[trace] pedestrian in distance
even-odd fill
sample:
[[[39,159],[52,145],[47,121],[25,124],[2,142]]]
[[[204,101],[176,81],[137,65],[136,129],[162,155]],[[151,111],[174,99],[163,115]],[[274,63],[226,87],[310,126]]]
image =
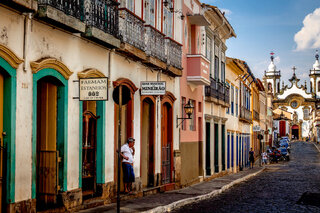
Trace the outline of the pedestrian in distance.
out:
[[[252,148],[251,148],[249,152],[249,159],[250,165],[250,169],[253,169],[254,159],[254,152]]]
[[[133,157],[135,153],[135,147],[134,149],[135,139],[131,137],[130,136],[127,140],[127,143],[122,146],[121,149],[120,155],[122,156],[122,166],[123,172],[124,192],[127,193],[132,193],[132,184],[135,180],[135,177],[133,167]]]
[[[261,154],[262,156],[261,155],[262,159],[262,165],[266,165],[267,163],[268,156],[266,152],[264,152]]]

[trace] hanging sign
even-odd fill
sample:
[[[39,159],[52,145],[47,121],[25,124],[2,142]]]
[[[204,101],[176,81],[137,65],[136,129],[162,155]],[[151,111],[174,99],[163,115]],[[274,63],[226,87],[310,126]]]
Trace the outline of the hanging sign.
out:
[[[166,82],[164,81],[144,81],[142,82],[141,83],[141,95],[165,95],[166,91]]]
[[[79,87],[80,101],[93,101],[108,100],[108,78],[104,77],[102,78],[88,78],[84,79],[84,78],[79,80]]]
[[[259,125],[255,126],[253,126],[253,132],[260,132],[261,129]]]

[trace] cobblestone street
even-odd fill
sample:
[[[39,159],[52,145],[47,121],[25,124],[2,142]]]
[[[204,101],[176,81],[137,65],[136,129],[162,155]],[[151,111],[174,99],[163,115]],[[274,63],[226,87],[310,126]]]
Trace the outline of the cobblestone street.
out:
[[[175,211],[176,213],[181,212],[185,213],[190,212],[275,212],[320,212],[320,202],[317,196],[318,202],[316,205],[305,205],[297,203],[301,197],[305,192],[316,193],[320,193],[320,163],[319,165],[320,156],[319,152],[312,143],[297,142],[292,143],[291,161],[268,165],[266,170],[262,173],[244,182],[235,186],[221,194],[211,199],[201,202],[185,206]],[[307,199],[312,201],[312,198]]]

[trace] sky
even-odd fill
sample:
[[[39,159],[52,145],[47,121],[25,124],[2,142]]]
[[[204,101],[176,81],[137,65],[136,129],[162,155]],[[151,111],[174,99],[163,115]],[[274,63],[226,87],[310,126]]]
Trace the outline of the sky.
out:
[[[201,0],[201,2],[216,6],[221,10],[225,12],[225,15],[235,31],[237,37],[228,39],[226,44],[228,48],[226,56],[236,58],[246,61],[253,72],[255,76],[262,79],[264,73],[270,63],[270,52],[274,51],[275,63],[277,70],[281,70],[281,81],[287,84],[293,73],[292,69],[293,65],[297,68],[296,73],[302,85],[306,79],[309,87],[309,71],[312,67],[315,61],[316,50],[320,48],[320,0],[222,0]]]

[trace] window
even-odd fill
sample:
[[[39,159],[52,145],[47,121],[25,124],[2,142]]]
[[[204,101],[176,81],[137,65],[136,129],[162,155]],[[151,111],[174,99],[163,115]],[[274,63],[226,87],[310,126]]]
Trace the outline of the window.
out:
[[[173,6],[173,2],[172,0],[168,0],[169,3],[167,7],[163,7],[163,32],[167,37],[171,37],[173,36],[172,33],[173,17],[172,13],[170,12],[169,8],[174,8]]]
[[[307,108],[306,107],[303,111],[305,121],[306,120],[310,119],[309,118],[309,109]]]
[[[121,0],[120,5],[120,7],[124,7],[133,12],[134,12],[134,0]]]
[[[235,115],[238,116],[238,102],[239,92],[238,88],[236,88],[235,101]]]
[[[184,107],[186,103],[186,98],[184,97],[182,97],[181,104],[181,114],[182,118],[185,118],[186,117],[186,113],[185,112]],[[182,130],[186,130],[186,120],[183,120],[181,124],[181,128]]]
[[[230,108],[229,106],[226,110],[226,113],[229,114],[230,112]],[[229,88],[229,82],[226,82],[226,83]],[[230,103],[230,99],[229,100],[229,105]],[[230,91],[228,92],[230,93]],[[230,94],[229,95],[230,98]]]
[[[212,52],[212,47],[211,49],[212,45],[211,37],[210,39],[207,35],[206,40],[206,57],[211,63]],[[212,69],[210,64],[210,77],[212,77]]]
[[[221,62],[221,82],[225,82],[225,63],[223,62]]]
[[[214,70],[214,78],[217,80],[219,80],[219,59],[216,55],[215,57],[215,58],[214,67],[215,65]]]
[[[144,0],[144,11],[143,9],[144,15],[144,19],[146,24],[150,25],[155,26],[155,0]]]
[[[191,116],[191,119],[189,121],[189,127],[191,131],[195,131],[196,129],[196,122],[195,124],[196,119],[195,117],[196,113],[194,112],[196,112],[196,108],[195,101],[190,99],[190,102],[193,107],[194,105],[194,109],[193,112]]]
[[[231,85],[231,114],[234,115],[234,87],[235,86]]]
[[[198,104],[198,112],[202,112],[202,103],[200,101]]]
[[[318,92],[320,92],[320,81],[318,81]]]

